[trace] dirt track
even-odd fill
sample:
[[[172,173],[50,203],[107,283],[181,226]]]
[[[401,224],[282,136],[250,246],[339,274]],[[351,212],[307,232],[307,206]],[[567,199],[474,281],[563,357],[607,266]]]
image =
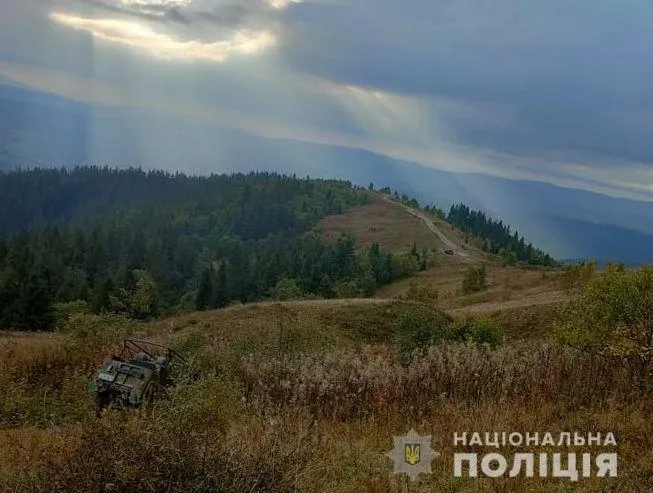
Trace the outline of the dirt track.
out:
[[[427,215],[418,210],[396,201],[384,195],[383,199],[393,204],[399,205],[410,214],[422,220],[428,229],[436,235],[446,248],[452,250],[454,254],[465,259],[473,259],[469,252],[463,250],[454,242],[445,235],[434,223]]]

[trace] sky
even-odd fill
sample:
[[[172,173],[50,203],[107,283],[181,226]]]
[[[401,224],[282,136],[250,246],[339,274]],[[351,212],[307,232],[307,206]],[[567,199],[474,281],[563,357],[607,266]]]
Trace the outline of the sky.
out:
[[[93,105],[142,108],[240,129],[256,135],[365,150],[443,170],[539,181],[634,199],[653,200],[653,93],[650,54],[653,49],[653,3],[648,0],[71,0],[3,0],[0,9],[0,78]]]

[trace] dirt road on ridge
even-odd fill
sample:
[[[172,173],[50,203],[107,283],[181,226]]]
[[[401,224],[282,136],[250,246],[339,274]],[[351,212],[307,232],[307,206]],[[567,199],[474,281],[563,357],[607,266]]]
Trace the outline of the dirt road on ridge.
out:
[[[458,245],[446,236],[444,234],[427,215],[420,211],[401,203],[395,201],[385,196],[382,198],[389,202],[400,206],[406,210],[410,214],[420,219],[430,231],[434,233],[447,249],[453,250],[454,254],[465,259],[472,260],[473,258],[469,251],[465,251]]]

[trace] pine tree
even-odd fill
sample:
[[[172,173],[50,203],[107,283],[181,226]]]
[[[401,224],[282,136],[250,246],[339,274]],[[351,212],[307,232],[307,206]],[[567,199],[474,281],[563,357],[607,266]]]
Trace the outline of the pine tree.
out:
[[[207,268],[203,270],[202,275],[199,286],[198,292],[196,297],[195,304],[197,310],[205,310],[209,308],[212,302],[213,297],[212,282],[212,268]]]
[[[218,268],[212,286],[212,307],[219,308],[226,307],[229,303],[231,298],[228,289],[229,284],[227,276],[227,268],[223,261]]]

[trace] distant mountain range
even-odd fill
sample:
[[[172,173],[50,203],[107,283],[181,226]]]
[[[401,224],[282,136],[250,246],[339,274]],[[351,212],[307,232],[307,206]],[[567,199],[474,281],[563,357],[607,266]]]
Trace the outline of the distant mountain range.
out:
[[[142,109],[94,107],[0,81],[0,170],[38,166],[69,166],[87,164],[105,164],[122,167],[135,166],[199,173],[268,170],[303,176],[344,178],[362,186],[373,182],[377,188],[387,186],[417,198],[421,203],[433,203],[447,210],[453,203],[463,202],[511,225],[537,246],[559,258],[595,258],[602,261],[617,260],[633,264],[653,262],[653,203],[622,199],[575,189],[568,189],[533,181],[516,181],[482,175],[445,172],[355,149],[333,147],[290,140],[265,139],[225,126],[201,124],[194,121]]]

